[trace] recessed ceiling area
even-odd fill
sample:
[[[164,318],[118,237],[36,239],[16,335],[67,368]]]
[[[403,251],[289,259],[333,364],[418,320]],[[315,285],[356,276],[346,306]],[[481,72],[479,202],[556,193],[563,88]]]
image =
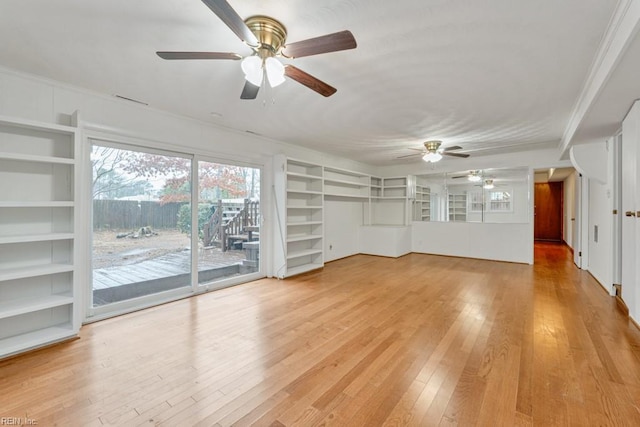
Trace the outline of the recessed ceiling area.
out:
[[[295,59],[295,65],[337,89],[328,99],[289,79],[279,87],[261,89],[255,101],[239,99],[245,82],[239,61],[164,61],[156,55],[156,51],[199,51],[232,52],[245,56],[253,52],[201,0],[129,1],[89,2],[81,0],[3,0],[0,5],[0,66],[66,83],[91,91],[138,100],[156,108],[211,123],[216,126],[255,133],[274,140],[306,147],[374,165],[390,165],[423,161],[419,158],[399,159],[428,140],[441,140],[444,147],[461,146],[460,152],[476,156],[559,146],[619,3],[615,0],[572,0],[533,2],[450,0],[414,0],[398,2],[362,0],[332,0],[317,2],[298,0],[227,0],[241,18],[263,14],[279,20],[286,28],[288,41],[297,41],[349,29],[358,43],[355,49]],[[602,92],[601,102],[590,110],[575,139],[613,128],[612,119],[621,120],[616,90]],[[634,76],[622,69],[610,81],[621,87]],[[464,159],[448,156],[442,162],[458,162],[464,170]],[[625,59],[620,65],[633,70],[634,59]],[[628,51],[640,53],[636,42]]]

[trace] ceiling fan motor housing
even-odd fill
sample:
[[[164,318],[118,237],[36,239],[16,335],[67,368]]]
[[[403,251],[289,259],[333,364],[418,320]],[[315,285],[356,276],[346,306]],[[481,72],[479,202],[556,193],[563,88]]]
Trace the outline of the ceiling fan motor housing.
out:
[[[256,15],[248,18],[244,21],[247,26],[254,34],[258,40],[260,46],[254,47],[259,56],[263,59],[277,55],[286,42],[287,32],[285,26],[277,20],[266,16]]]

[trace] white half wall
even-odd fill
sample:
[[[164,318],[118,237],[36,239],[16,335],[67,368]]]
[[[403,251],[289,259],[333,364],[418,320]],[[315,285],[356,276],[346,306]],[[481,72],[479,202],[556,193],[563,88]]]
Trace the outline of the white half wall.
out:
[[[455,222],[414,222],[412,226],[412,252],[473,258],[533,264],[533,227],[532,223],[514,224],[469,223]]]
[[[360,253],[374,255],[392,257],[399,257],[407,254],[411,252],[412,230],[412,226],[393,226],[374,225],[370,226],[364,226],[360,227]]]
[[[360,253],[359,236],[360,227],[363,222],[363,202],[346,200],[333,200],[325,197],[324,204],[324,246],[325,262],[335,260]]]

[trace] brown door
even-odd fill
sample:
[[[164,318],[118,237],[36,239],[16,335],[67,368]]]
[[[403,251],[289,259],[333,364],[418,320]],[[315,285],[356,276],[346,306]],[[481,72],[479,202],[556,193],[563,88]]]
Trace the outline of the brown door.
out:
[[[534,238],[537,240],[562,241],[562,225],[563,203],[563,182],[550,182],[546,183],[535,183],[534,206]]]

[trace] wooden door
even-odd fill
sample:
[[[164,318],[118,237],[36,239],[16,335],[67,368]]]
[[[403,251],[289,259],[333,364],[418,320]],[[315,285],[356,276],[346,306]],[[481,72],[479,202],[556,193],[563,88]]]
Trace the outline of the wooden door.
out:
[[[534,239],[539,240],[556,241],[561,242],[563,229],[562,225],[563,203],[563,182],[550,182],[546,183],[535,183],[534,206]]]

